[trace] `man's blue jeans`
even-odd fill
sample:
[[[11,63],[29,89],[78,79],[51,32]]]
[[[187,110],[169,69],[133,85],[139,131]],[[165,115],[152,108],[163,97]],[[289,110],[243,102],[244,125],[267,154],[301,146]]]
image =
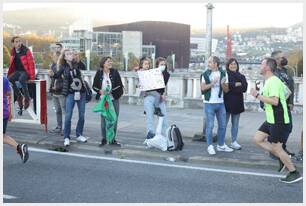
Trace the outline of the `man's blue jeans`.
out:
[[[226,128],[226,112],[225,108],[224,103],[205,103],[204,106],[205,115],[206,127],[205,134],[207,142],[207,146],[211,145],[212,143],[212,135],[214,124],[214,120],[216,114],[218,125],[218,129],[217,133],[218,143],[220,146],[224,145],[225,136]]]
[[[71,122],[74,106],[76,102],[78,108],[79,118],[77,123],[76,132],[76,137],[77,137],[83,134],[83,130],[85,119],[85,113],[86,95],[84,91],[82,94],[81,92],[81,99],[77,101],[74,100],[74,94],[68,94],[68,96],[66,98],[66,108],[64,128],[64,138],[69,138],[70,140],[71,126]]]
[[[146,113],[146,119],[147,133],[155,134],[154,119],[154,113],[155,105],[154,107],[155,97],[153,96],[149,95],[144,98],[144,109]],[[162,113],[164,116],[164,120],[162,126],[162,133],[165,137],[167,126],[168,128],[167,117],[166,106],[164,101],[162,101],[159,105],[160,108]]]
[[[239,122],[240,114],[236,114],[226,113],[226,127],[227,127],[229,120],[230,116],[231,118],[231,134],[232,142],[238,141],[237,140],[238,132]]]

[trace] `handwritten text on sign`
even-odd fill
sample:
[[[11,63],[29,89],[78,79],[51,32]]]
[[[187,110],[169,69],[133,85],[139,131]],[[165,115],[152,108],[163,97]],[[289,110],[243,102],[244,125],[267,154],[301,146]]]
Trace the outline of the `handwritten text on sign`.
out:
[[[164,80],[163,77],[162,73],[158,67],[157,69],[153,69],[147,70],[138,71],[139,81],[141,91],[145,91],[152,90],[156,89],[165,88]]]

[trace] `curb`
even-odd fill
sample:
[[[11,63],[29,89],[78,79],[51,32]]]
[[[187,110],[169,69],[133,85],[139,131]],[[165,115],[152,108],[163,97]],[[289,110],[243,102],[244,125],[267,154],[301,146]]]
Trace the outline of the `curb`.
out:
[[[245,168],[254,168],[269,169],[277,171],[278,167],[278,161],[272,160],[267,156],[267,160],[257,159],[244,160],[238,159],[203,155],[191,156],[183,155],[176,151],[172,152],[162,152],[157,149],[145,149],[144,147],[135,145],[124,145],[121,147],[110,146],[108,145],[101,147],[98,146],[98,142],[76,143],[76,141],[71,140],[71,144],[67,149],[62,145],[62,141],[47,141],[41,140],[37,141],[29,140],[26,141],[22,140],[22,142],[26,143],[31,146],[52,150],[64,152],[76,152],[80,153],[85,152],[92,152],[98,155],[111,155],[118,158],[122,159],[135,158],[140,158],[160,161],[177,162],[184,163],[203,164],[207,165],[230,166],[234,166]],[[303,166],[302,162],[293,161],[298,170],[303,171]]]

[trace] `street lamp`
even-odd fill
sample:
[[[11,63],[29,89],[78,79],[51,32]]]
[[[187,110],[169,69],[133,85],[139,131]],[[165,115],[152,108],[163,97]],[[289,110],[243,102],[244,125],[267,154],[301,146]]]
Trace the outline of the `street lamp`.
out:
[[[89,49],[85,51],[85,55],[87,63],[87,71],[91,70],[90,69],[90,50]]]
[[[172,64],[173,62],[172,68],[173,66],[172,70],[174,71],[175,65],[175,54],[172,54]]]
[[[125,70],[127,73],[128,69],[128,53],[126,53],[124,54],[125,60]]]
[[[206,5],[207,9],[207,14],[206,31],[206,51],[207,57],[206,55],[206,60],[211,56],[212,44],[212,12],[214,7],[213,6],[211,3],[209,3]],[[207,67],[207,60],[205,63],[206,69]]]
[[[151,54],[152,60],[152,65],[154,69],[155,67],[155,53],[153,53]]]

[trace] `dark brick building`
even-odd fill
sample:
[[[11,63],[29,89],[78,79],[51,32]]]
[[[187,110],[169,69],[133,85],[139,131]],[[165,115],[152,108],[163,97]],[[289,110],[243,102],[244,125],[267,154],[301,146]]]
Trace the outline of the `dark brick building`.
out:
[[[143,34],[143,44],[148,45],[152,44],[156,46],[156,57],[160,56],[165,57],[175,53],[176,68],[188,68],[189,63],[190,51],[190,25],[169,22],[147,21],[143,21],[141,22],[135,22],[126,24],[112,25],[96,27],[93,29],[95,32],[100,31],[111,32],[134,31],[141,31]]]

